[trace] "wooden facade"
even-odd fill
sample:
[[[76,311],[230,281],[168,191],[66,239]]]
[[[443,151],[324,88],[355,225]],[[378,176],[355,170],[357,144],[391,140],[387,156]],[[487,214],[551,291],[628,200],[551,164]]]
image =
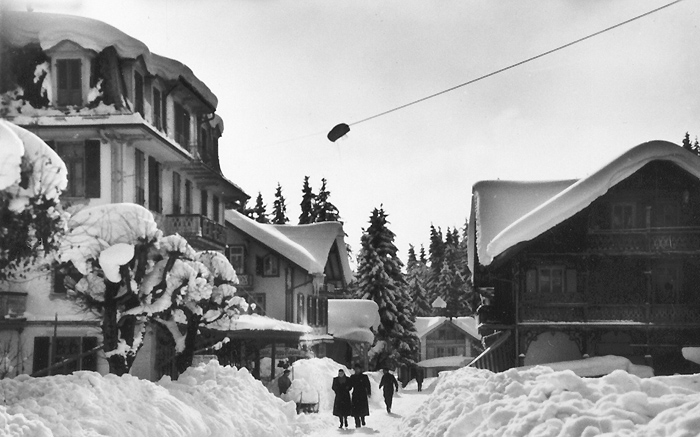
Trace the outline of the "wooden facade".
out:
[[[617,355],[629,358],[633,363],[651,365],[657,375],[700,371],[699,367],[683,359],[680,348],[700,345],[700,180],[669,161],[656,160],[648,163],[598,197],[584,209],[533,239],[519,244],[502,253],[488,266],[476,264],[474,281],[489,297],[479,312],[481,334],[508,333],[514,340],[501,344],[506,361],[498,367],[510,367],[576,359],[587,356]]]

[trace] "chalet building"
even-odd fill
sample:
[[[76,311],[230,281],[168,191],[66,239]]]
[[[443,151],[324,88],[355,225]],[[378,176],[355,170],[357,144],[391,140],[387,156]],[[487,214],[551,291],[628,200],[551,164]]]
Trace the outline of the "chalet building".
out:
[[[453,370],[467,364],[482,351],[480,344],[480,336],[477,329],[476,320],[472,317],[460,317],[450,318],[442,317],[416,317],[415,326],[420,343],[420,357],[418,365],[424,369],[424,377],[437,377],[439,372],[446,370]]]
[[[259,348],[274,361],[287,357],[298,348],[300,339],[304,347],[320,357],[335,355],[334,338],[328,334],[328,299],[341,297],[352,278],[342,224],[337,222],[327,222],[304,225],[283,225],[261,224],[234,210],[227,210],[225,214],[228,247],[226,252],[240,279],[237,288],[249,303],[255,303],[254,313],[299,325],[309,326],[312,330],[302,337],[289,332],[285,335],[279,332],[255,333]],[[345,347],[339,353],[344,357]]]
[[[2,11],[0,28],[0,116],[38,135],[58,153],[68,168],[68,186],[61,197],[66,206],[95,205],[126,202],[140,204],[152,211],[160,228],[167,234],[178,233],[186,237],[195,249],[224,251],[227,245],[224,212],[244,202],[250,196],[222,174],[219,162],[219,141],[224,129],[223,120],[216,114],[217,96],[182,63],[151,53],[143,43],[104,23],[86,18],[54,14]],[[32,373],[66,357],[89,350],[98,344],[99,321],[80,312],[67,300],[61,272],[47,272],[29,281],[0,285],[3,315],[12,312],[30,314],[25,320],[0,321],[0,332],[13,334],[9,340],[23,347],[20,373]],[[62,370],[105,370],[107,364],[96,359],[93,354]]]
[[[500,370],[516,366],[578,359],[588,356],[617,355],[627,357],[634,363],[652,366],[656,374],[697,372],[699,367],[681,358],[681,347],[699,345],[700,338],[700,158],[671,142],[653,141],[635,147],[584,179],[542,182],[487,181],[474,184],[469,232],[469,257],[474,284],[482,292],[484,303],[478,312],[479,328],[489,349],[474,365]]]

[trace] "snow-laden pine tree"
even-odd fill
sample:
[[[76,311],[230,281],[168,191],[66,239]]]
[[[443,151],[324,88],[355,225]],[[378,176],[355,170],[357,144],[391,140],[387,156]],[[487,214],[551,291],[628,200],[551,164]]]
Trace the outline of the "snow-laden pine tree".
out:
[[[413,309],[415,316],[432,316],[432,311],[431,303],[428,298],[426,286],[428,275],[428,267],[416,257],[415,249],[413,245],[409,245],[408,258],[406,269],[406,278],[408,294],[413,304]]]
[[[275,199],[273,204],[273,208],[271,222],[273,224],[285,224],[290,221],[287,216],[287,212],[286,201],[282,193],[282,188],[279,182],[277,188],[275,192]]]
[[[370,218],[370,226],[363,232],[357,270],[357,294],[359,298],[373,300],[377,303],[379,308],[380,322],[376,339],[377,344],[373,349],[377,352],[371,361],[375,369],[385,367],[394,368],[400,365],[411,365],[415,363],[419,346],[414,324],[415,320],[410,299],[406,290],[407,285],[402,270],[402,263],[397,255],[397,249],[394,243],[395,234],[387,227],[387,216],[382,208],[375,208]]]
[[[51,253],[57,248],[59,239],[64,230],[66,215],[62,212],[58,195],[67,187],[67,172],[65,164],[55,152],[42,140],[34,134],[11,123],[0,120],[0,280],[22,276],[30,266],[37,267],[37,264],[48,265],[51,259]]]
[[[309,176],[305,176],[302,189],[302,200],[300,204],[301,209],[301,213],[299,217],[299,224],[307,224],[314,223],[315,219],[314,212],[316,196],[313,191],[309,183]]]
[[[253,209],[253,218],[256,222],[266,224],[270,222],[267,216],[266,209],[266,205],[264,204],[262,194],[259,192],[257,197],[255,206]]]
[[[322,184],[319,192],[316,197],[316,201],[314,207],[314,212],[315,222],[326,222],[331,221],[340,222],[340,216],[337,207],[329,201],[330,196],[330,192],[327,188],[327,180],[322,177]]]

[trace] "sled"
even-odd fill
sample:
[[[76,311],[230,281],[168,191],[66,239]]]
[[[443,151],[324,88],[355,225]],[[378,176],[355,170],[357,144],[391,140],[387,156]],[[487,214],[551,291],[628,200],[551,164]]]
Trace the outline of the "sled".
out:
[[[319,411],[320,397],[320,393],[317,392],[317,398],[316,402],[303,402],[303,393],[300,394],[300,398],[298,402],[296,402],[296,410],[297,414],[303,413],[307,414],[312,413],[318,413]]]

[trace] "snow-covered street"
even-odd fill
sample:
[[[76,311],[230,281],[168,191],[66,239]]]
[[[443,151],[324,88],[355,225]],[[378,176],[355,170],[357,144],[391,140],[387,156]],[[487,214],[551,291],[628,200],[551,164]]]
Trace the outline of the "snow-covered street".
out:
[[[425,390],[417,393],[415,381],[404,389],[400,390],[399,393],[395,394],[391,413],[388,413],[383,409],[375,407],[370,411],[370,415],[366,421],[366,426],[356,429],[354,426],[352,417],[348,418],[350,427],[342,430],[338,429],[338,419],[332,415],[329,411],[319,413],[317,420],[325,425],[320,426],[307,436],[312,437],[323,437],[333,434],[329,431],[334,428],[337,435],[361,434],[373,434],[381,436],[398,436],[397,432],[399,425],[406,417],[414,416],[419,408],[427,399],[431,391]]]

